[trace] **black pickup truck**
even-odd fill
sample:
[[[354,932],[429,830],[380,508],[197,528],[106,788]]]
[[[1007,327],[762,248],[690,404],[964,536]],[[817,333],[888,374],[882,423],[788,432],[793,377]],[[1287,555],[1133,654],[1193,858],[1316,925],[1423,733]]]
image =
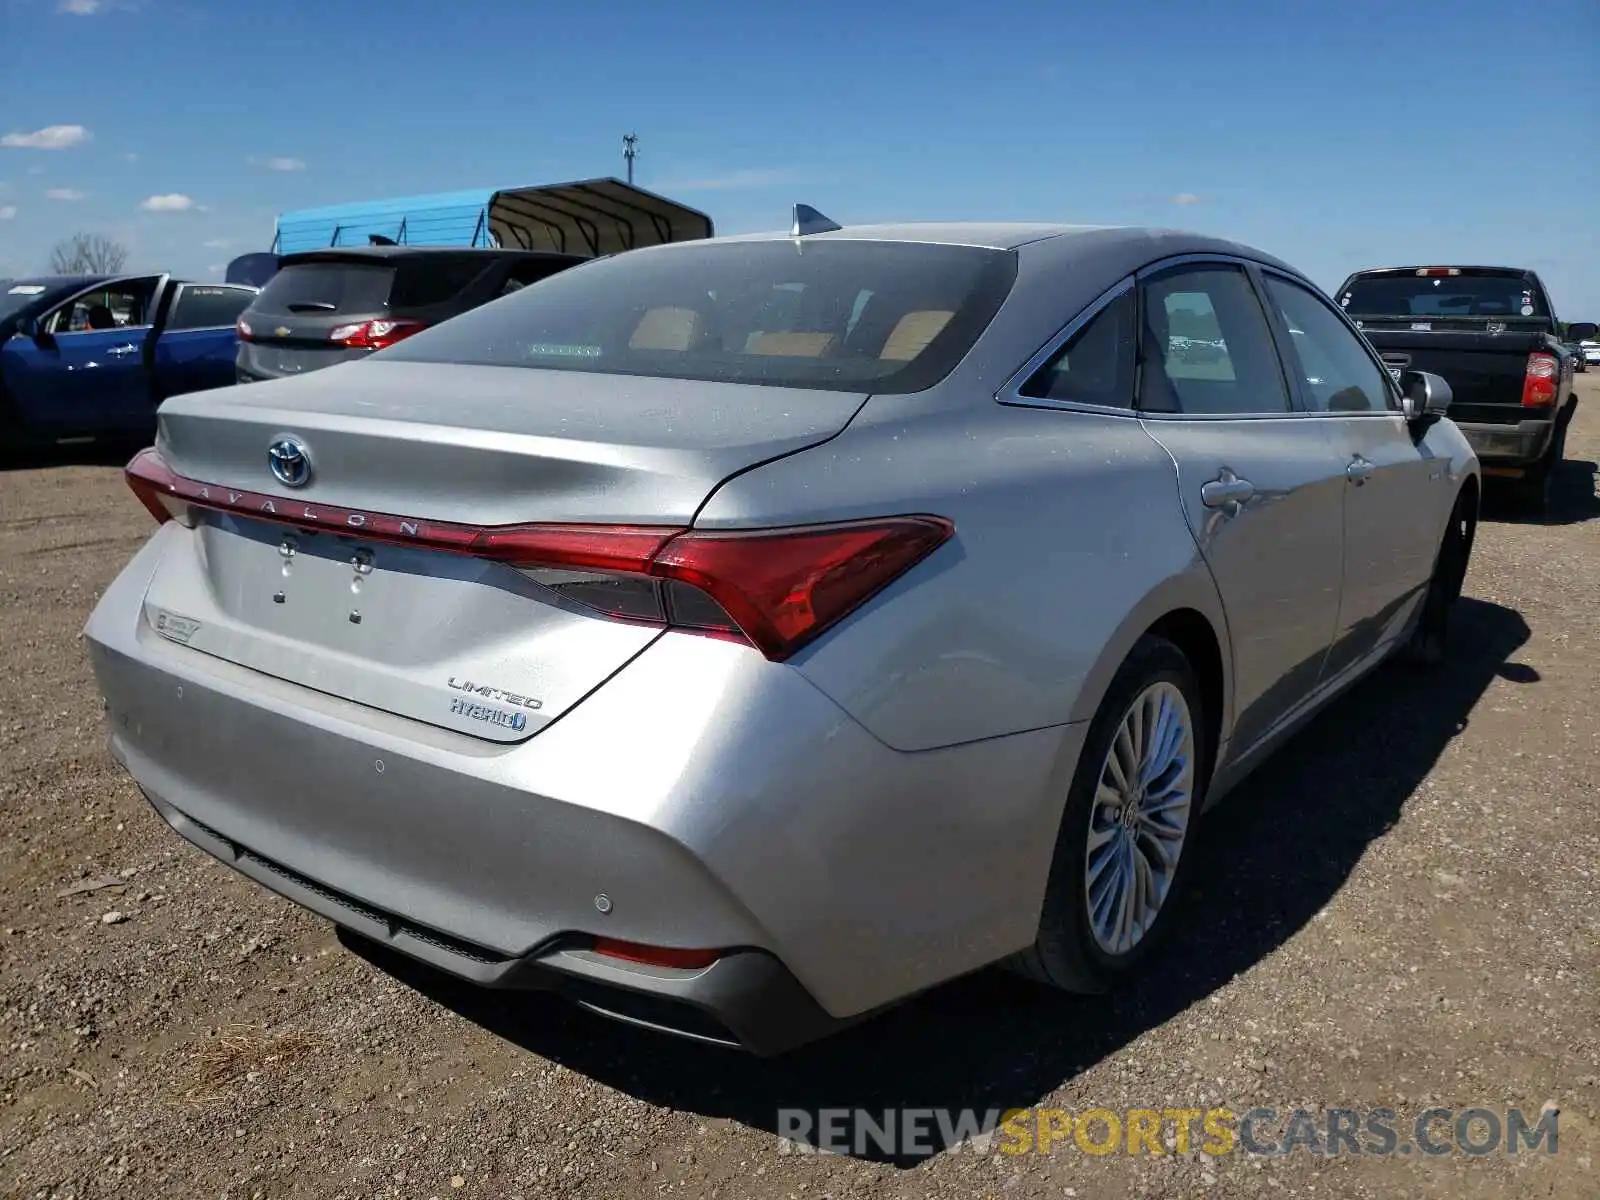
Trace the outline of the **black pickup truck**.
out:
[[[1452,387],[1450,414],[1474,447],[1486,476],[1501,477],[1521,502],[1540,512],[1547,506],[1550,476],[1563,457],[1566,431],[1576,406],[1573,354],[1562,342],[1559,324],[1544,286],[1532,270],[1479,266],[1433,266],[1361,270],[1350,276],[1334,295],[1396,376],[1409,369],[1441,375]],[[1570,325],[1567,336],[1574,342],[1594,335],[1594,324]]]

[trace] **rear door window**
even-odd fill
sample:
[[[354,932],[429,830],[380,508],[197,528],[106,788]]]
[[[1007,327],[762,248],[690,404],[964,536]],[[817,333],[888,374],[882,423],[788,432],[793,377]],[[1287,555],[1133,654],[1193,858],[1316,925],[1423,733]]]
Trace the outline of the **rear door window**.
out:
[[[233,286],[188,284],[180,288],[166,327],[170,331],[228,327],[234,325],[244,310],[256,296],[252,289]]]
[[[1219,264],[1179,267],[1151,278],[1145,285],[1140,407],[1145,411],[1205,415],[1283,414],[1291,410],[1288,390],[1266,318],[1248,278],[1240,267]]]
[[[377,263],[327,261],[288,264],[267,282],[250,307],[257,312],[302,316],[382,313],[387,306],[395,274],[393,266]]]

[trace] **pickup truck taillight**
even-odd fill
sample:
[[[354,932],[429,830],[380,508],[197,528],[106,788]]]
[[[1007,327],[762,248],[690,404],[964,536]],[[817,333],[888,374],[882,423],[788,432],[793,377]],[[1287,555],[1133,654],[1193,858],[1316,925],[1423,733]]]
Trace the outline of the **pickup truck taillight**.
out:
[[[1534,408],[1551,406],[1556,399],[1560,369],[1558,360],[1554,355],[1537,352],[1530,355],[1527,361],[1521,406]]]
[[[401,319],[382,319],[338,326],[329,333],[329,340],[345,347],[373,350],[383,349],[425,328],[425,324],[420,321]]]

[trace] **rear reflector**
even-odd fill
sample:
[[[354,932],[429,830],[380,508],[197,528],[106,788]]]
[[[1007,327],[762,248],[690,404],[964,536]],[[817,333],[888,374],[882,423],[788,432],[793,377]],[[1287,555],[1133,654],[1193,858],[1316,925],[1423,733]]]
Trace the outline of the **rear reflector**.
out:
[[[353,510],[217,486],[177,475],[153,448],[140,452],[125,469],[129,485],[155,519],[193,524],[192,508],[229,512],[282,525],[481,558],[509,564],[568,600],[615,619],[637,621],[747,642],[775,662],[787,658],[890,584],[954,535],[954,525],[944,517],[916,514],[796,527],[721,531],[665,526],[548,524],[474,526]]]
[[[1545,407],[1554,403],[1558,389],[1559,363],[1554,355],[1537,352],[1530,355],[1527,362],[1521,403],[1523,407]]]
[[[681,969],[697,969],[709,966],[723,955],[720,950],[684,949],[658,947],[606,938],[599,938],[593,947],[594,953],[626,961],[649,965]]]

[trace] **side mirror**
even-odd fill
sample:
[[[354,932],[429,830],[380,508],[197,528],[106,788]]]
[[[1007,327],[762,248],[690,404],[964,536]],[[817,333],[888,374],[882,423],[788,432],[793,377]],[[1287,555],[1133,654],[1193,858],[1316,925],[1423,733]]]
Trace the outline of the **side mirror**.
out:
[[[1567,340],[1575,343],[1593,339],[1600,328],[1595,322],[1579,322],[1570,324],[1567,328]]]
[[[1407,371],[1401,377],[1402,399],[1402,410],[1407,421],[1414,422],[1438,418],[1446,415],[1452,401],[1451,387],[1442,377],[1428,372],[1416,371]]]

